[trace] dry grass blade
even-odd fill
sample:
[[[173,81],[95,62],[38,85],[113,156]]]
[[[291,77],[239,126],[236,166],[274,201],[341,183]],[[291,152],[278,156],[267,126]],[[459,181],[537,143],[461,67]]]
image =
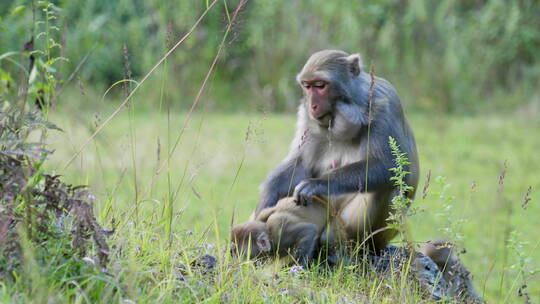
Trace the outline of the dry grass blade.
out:
[[[531,196],[532,190],[532,186],[529,186],[523,200],[522,207],[524,209],[526,208],[528,204],[531,199],[530,194]]]
[[[131,98],[145,82],[162,63],[184,42],[193,32],[204,18],[212,7],[217,3],[217,0],[214,0],[205,10],[186,34],[164,55],[150,70],[143,78],[133,89],[130,93],[111,115],[105,120],[83,144],[77,151],[66,163],[63,168],[64,171],[80,154],[85,148],[95,137],[123,108],[127,104]]]
[[[368,99],[369,104],[368,109],[368,120],[367,143],[367,150],[366,155],[370,155],[371,130],[371,125],[373,117],[372,116],[372,105],[374,94],[374,90],[376,82],[375,73],[375,68],[372,64],[369,72],[370,80]],[[365,179],[365,183],[366,187],[365,191],[367,192],[369,165],[369,158],[366,159]],[[363,185],[359,185],[359,189],[362,189]]]
[[[177,148],[184,131],[191,120],[192,115],[195,109],[198,104],[209,79],[216,66],[225,45],[226,40],[232,28],[240,10],[244,7],[248,0],[242,0],[238,5],[235,10],[231,18],[228,23],[226,30],[217,52],[209,69],[198,91],[194,101],[190,109],[179,133],[172,148],[160,167],[154,174],[150,183],[149,189],[151,189],[156,179],[160,174],[163,169],[167,166],[167,164]],[[148,191],[148,190],[143,193],[140,199],[144,199]]]
[[[427,176],[426,177],[426,181],[424,185],[424,187],[422,193],[422,199],[424,199],[426,198],[428,193],[428,189],[430,185],[431,177],[431,170],[428,170]]]

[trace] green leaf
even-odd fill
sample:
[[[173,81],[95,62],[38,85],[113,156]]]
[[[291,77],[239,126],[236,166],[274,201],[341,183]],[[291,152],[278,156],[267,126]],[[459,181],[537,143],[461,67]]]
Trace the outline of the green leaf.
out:
[[[16,52],[12,51],[11,52],[7,52],[3,54],[0,55],[0,61],[10,56],[18,54],[20,52]]]
[[[16,15],[23,11],[26,7],[25,5],[20,5],[16,7],[11,11],[11,15]]]

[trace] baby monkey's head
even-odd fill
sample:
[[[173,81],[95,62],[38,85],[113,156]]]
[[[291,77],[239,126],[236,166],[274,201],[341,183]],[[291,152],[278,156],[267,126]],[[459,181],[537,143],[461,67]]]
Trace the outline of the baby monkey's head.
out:
[[[269,253],[272,249],[269,233],[265,222],[255,220],[233,226],[231,233],[231,239],[232,243],[231,250],[232,255],[241,257],[245,259],[248,258],[252,259],[257,258]]]

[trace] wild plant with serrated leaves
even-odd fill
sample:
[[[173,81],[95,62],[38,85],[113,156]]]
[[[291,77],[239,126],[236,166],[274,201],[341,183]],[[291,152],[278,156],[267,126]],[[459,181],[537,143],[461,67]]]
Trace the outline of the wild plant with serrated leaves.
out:
[[[29,72],[30,93],[36,101],[40,102],[39,106],[43,109],[46,117],[50,106],[56,102],[57,85],[61,82],[56,76],[61,61],[67,61],[67,59],[61,56],[62,50],[62,45],[57,42],[56,38],[60,33],[60,29],[57,25],[57,13],[60,9],[50,2],[46,1],[38,1],[37,6],[41,9],[42,19],[35,22],[35,26],[38,32],[35,38],[36,44],[36,48],[29,51],[30,59],[35,58],[35,64]]]
[[[454,207],[453,203],[455,199],[455,196],[448,194],[448,189],[452,186],[446,182],[446,178],[442,176],[437,176],[434,180],[435,184],[438,185],[439,190],[432,193],[442,202],[442,206],[441,211],[437,212],[435,215],[445,222],[439,230],[448,238],[455,241],[459,241],[463,240],[463,235],[461,231],[461,228],[466,219],[460,217],[456,217],[453,207]]]
[[[42,167],[47,158],[52,152],[46,149],[47,130],[62,130],[47,120],[47,112],[56,95],[56,87],[59,82],[55,77],[57,63],[64,58],[55,55],[61,47],[52,36],[60,30],[54,25],[56,7],[48,2],[38,2],[38,6],[43,14],[43,21],[34,21],[34,27],[43,26],[35,41],[33,36],[24,46],[20,63],[9,57],[18,52],[9,52],[0,56],[0,80],[8,84],[5,90],[0,91],[0,278],[5,279],[24,277],[30,281],[33,274],[31,269],[25,269],[25,265],[36,265],[51,272],[51,276],[79,275],[84,261],[80,260],[88,254],[97,256],[97,264],[105,271],[109,255],[109,248],[106,242],[106,235],[112,232],[101,228],[94,216],[92,207],[94,198],[84,186],[73,186],[62,182],[58,176],[44,174]],[[21,77],[11,77],[9,67],[2,65],[8,58],[17,67]],[[39,42],[40,47],[34,49],[34,41]],[[93,245],[89,242],[93,238]]]
[[[413,200],[407,195],[415,189],[407,183],[406,179],[410,172],[406,170],[410,162],[407,157],[407,154],[402,152],[394,138],[389,137],[389,144],[393,158],[394,156],[395,167],[388,169],[394,173],[391,179],[398,191],[397,195],[392,198],[392,206],[388,220],[388,228],[397,230],[404,241],[405,225],[405,219],[415,215],[421,210],[417,207],[411,205]]]

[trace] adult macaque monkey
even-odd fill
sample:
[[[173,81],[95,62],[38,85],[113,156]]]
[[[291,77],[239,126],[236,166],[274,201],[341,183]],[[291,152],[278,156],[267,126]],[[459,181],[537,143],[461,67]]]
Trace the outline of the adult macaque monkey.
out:
[[[382,228],[386,227],[391,201],[397,192],[391,179],[392,173],[389,169],[395,166],[389,145],[389,136],[394,138],[411,163],[408,167],[407,183],[416,188],[418,180],[418,162],[414,136],[405,119],[398,95],[392,85],[384,79],[376,77],[372,80],[369,74],[365,72],[359,55],[333,50],[325,50],[313,54],[296,77],[304,92],[304,97],[298,111],[296,134],[288,154],[284,161],[271,172],[260,188],[261,196],[255,214],[275,205],[282,197],[294,196],[298,204],[309,204],[314,196],[328,199],[339,212],[344,222],[348,238],[360,243],[370,236],[366,243],[377,250],[386,246],[397,231]],[[415,189],[407,194],[413,198]]]

